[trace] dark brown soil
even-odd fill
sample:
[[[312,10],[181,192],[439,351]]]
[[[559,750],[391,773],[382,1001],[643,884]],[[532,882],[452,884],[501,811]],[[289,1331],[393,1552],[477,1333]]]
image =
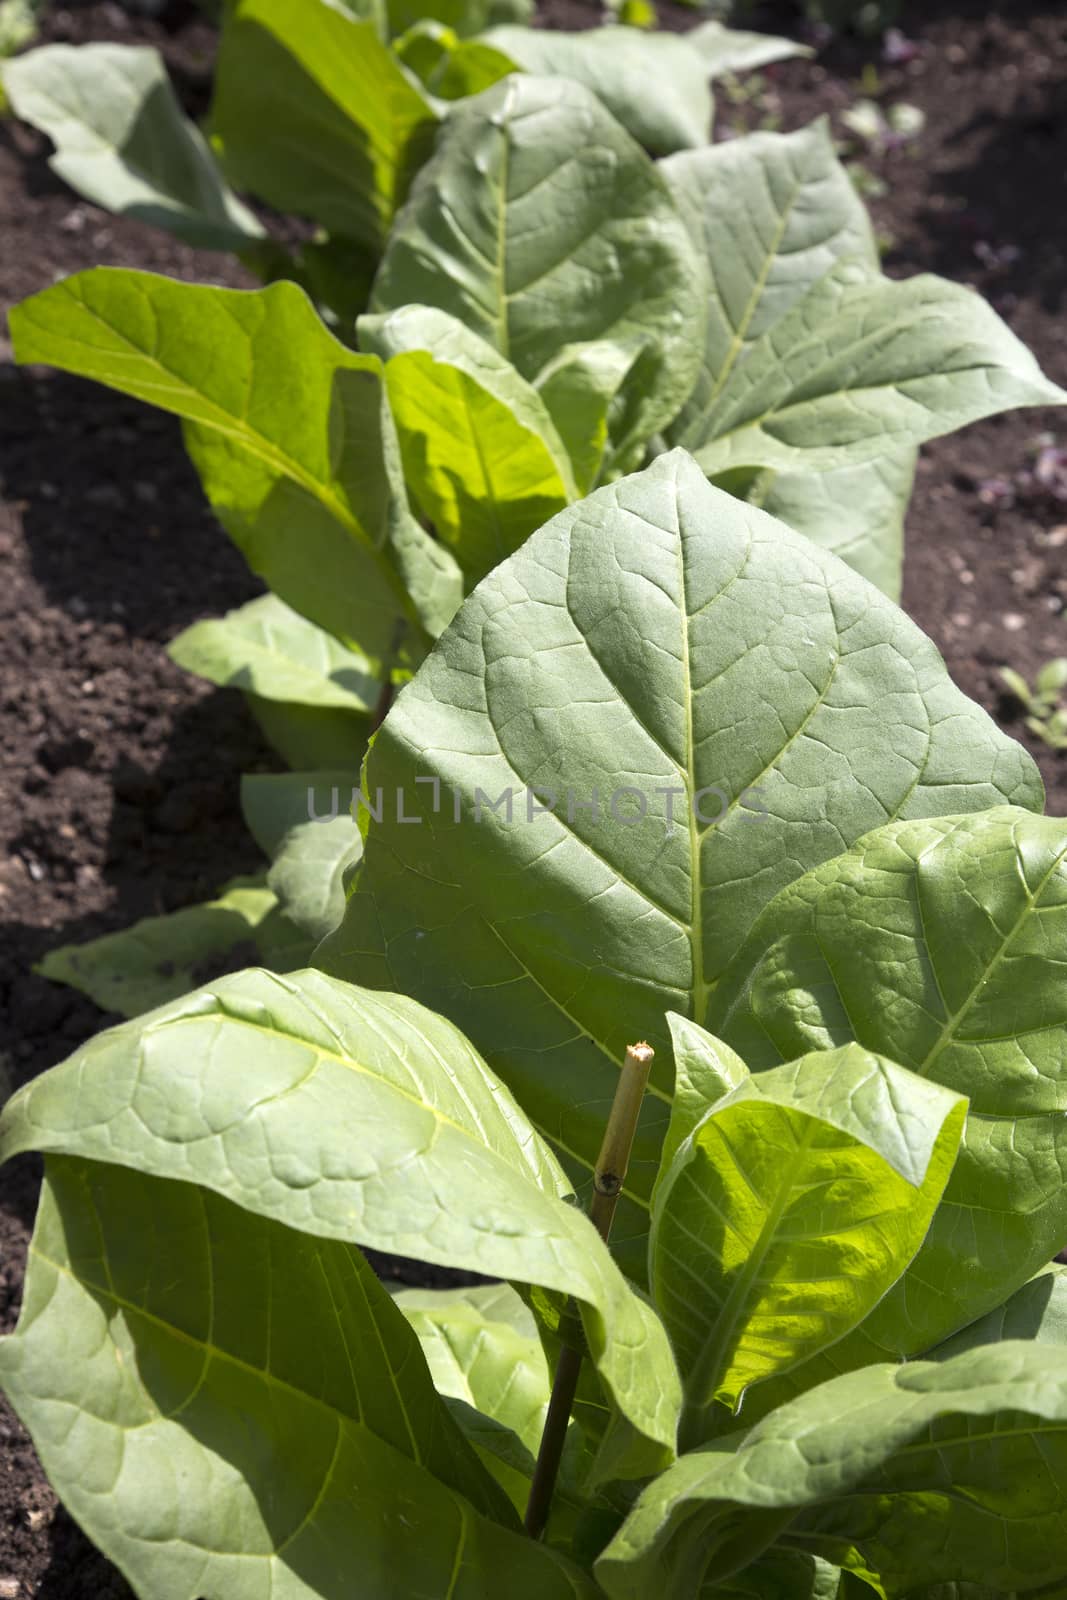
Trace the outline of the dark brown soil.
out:
[[[196,901],[257,861],[236,806],[239,773],[271,761],[236,696],[212,691],[171,666],[162,646],[190,621],[240,603],[259,587],[210,518],[173,421],[85,383],[41,371],[16,372],[0,342],[0,618],[0,1092],[60,1059],[106,1021],[91,1003],[29,972],[46,948],[124,926],[136,917]],[[873,207],[879,226],[895,240],[885,263],[895,276],[931,269],[982,289],[1061,385],[1067,381],[1067,10],[1052,0],[914,2],[902,27],[922,48],[910,63],[884,64],[878,44],[835,43],[814,63],[792,63],[764,74],[764,94],[744,108],[719,95],[720,128],[780,115],[788,128],[850,104],[865,64],[876,63],[883,102],[912,101],[927,114],[916,148],[867,159],[890,189]],[[1035,437],[1047,429],[1067,442],[1065,414],[1020,413],[972,428],[925,451],[910,519],[905,605],[938,642],[959,684],[1003,719],[1019,717],[996,677],[1005,662],[1030,675],[1049,656],[1067,653],[1067,502],[1027,481]],[[0,123],[0,304],[4,307],[66,273],[105,261],[233,285],[247,281],[230,258],[198,253],[147,227],[111,218],[74,197],[46,168],[45,141],[10,121]],[[129,1591],[56,1506],[24,1433],[0,1403],[0,1599],[111,1600]],[[190,108],[204,105],[214,36],[186,0],[173,0],[160,23],[132,20],[115,4],[86,3],[52,13],[46,37],[159,43]],[[39,1174],[28,1158],[0,1173],[0,1331],[14,1325]],[[1067,759],[1029,740],[1045,772],[1051,812],[1067,811]],[[589,26],[597,17],[585,0],[550,0],[546,15],[554,25]],[[667,25],[689,26],[694,12],[662,6]],[[780,25],[789,8],[770,6],[759,20]]]

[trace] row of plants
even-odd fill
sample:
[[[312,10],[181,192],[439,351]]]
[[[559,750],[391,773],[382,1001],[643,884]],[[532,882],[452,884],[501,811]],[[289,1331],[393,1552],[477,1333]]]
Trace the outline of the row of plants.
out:
[[[537,60],[482,87],[489,18],[355,17],[325,1],[239,0],[224,21],[209,144],[156,89],[137,102],[144,143],[52,122],[65,175],[121,209],[150,203],[113,185],[132,172],[171,227],[244,208],[242,256],[280,261],[229,182],[330,229],[245,293],[99,268],[42,291],[11,315],[16,357],[88,376],[178,413],[208,500],[270,593],[174,642],[179,661],[243,692],[293,771],[246,779],[242,801],[272,867],[212,902],[52,959],[64,974],[131,1016],[15,1095],[0,1118],[0,1152],[44,1151],[46,1174],[18,1330],[0,1344],[0,1379],[66,1506],[140,1593],[155,1600],[483,1594],[938,1600],[1063,1591],[1067,1416],[1063,1271],[1047,1264],[1065,1242],[1067,823],[1047,818],[1033,761],[951,683],[935,647],[895,605],[900,521],[921,441],[1006,406],[1063,399],[987,305],[942,280],[882,277],[866,216],[822,126],[713,146],[677,133],[686,80],[655,35],[537,36]],[[366,1265],[367,1248],[500,1280],[477,1289],[387,1292]],[[239,931],[256,936],[264,964],[185,993],[158,991]],[[68,91],[81,71],[44,50],[3,70],[12,100],[41,72]],[[199,189],[160,177],[178,148]],[[620,91],[622,52],[642,70]],[[648,131],[675,123],[669,155]]]
[[[255,938],[264,960],[281,968],[301,962],[337,918],[341,869],[359,840],[351,821],[308,833],[309,789],[319,816],[357,771],[372,724],[472,587],[554,512],[674,444],[691,450],[712,482],[786,520],[895,596],[899,593],[903,521],[920,441],[1006,406],[1059,400],[1030,356],[978,296],[930,276],[897,283],[882,276],[869,220],[823,126],[709,146],[710,76],[797,52],[789,42],[705,24],[683,38],[611,26],[574,36],[490,23],[500,13],[438,0],[436,18],[407,6],[361,19],[324,0],[247,0],[227,13],[206,140],[181,111],[156,52],[112,45],[46,46],[7,64],[2,79],[18,112],[54,137],[56,171],[102,205],[163,224],[193,243],[232,249],[276,283],[254,296],[106,269],[76,277],[29,301],[12,318],[16,355],[89,376],[177,412],[209,501],[271,594],[173,641],[177,661],[217,683],[238,686],[295,780],[248,778],[243,796],[249,827],[274,864],[267,882],[225,884],[209,904],[49,958],[42,970],[128,1016],[181,993],[204,956]],[[311,218],[319,232],[294,253],[270,237],[227,180]],[[307,853],[331,870],[310,898],[301,890]]]

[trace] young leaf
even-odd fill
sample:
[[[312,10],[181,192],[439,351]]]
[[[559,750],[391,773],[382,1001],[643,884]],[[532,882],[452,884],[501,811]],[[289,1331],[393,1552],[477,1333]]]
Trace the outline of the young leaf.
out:
[[[405,1289],[393,1297],[416,1333],[438,1393],[462,1401],[510,1429],[534,1457],[538,1449],[551,1390],[551,1378],[533,1315],[513,1289],[503,1284],[443,1291]]]
[[[182,111],[156,49],[90,42],[75,47],[57,43],[30,51],[0,67],[3,86],[17,116],[49,135],[56,148],[48,164],[72,189],[115,213],[164,227],[196,248],[242,251],[266,237],[257,219],[227,186],[201,133]]]
[[[670,1121],[664,1141],[657,1184],[662,1182],[678,1150],[714,1105],[744,1084],[749,1075],[748,1068],[738,1055],[695,1023],[680,1014],[667,1013],[674,1058],[674,1086]]]
[[[226,18],[219,47],[211,125],[225,170],[237,187],[249,189],[281,210],[312,218],[332,233],[349,236],[370,249],[379,249],[413,176],[430,152],[436,120],[432,107],[381,40],[373,20],[356,20],[326,0],[241,0]]]
[[[787,315],[839,260],[857,259],[876,269],[878,257],[870,220],[850,178],[837,157],[828,123],[822,120],[789,135],[761,133],[672,157],[659,165],[699,251],[708,263],[711,287],[705,348],[696,384],[682,412],[669,429],[670,441],[692,448],[707,441],[709,415],[737,367],[743,366],[755,343]]]
[[[296,773],[289,775],[244,775],[241,785],[242,810],[252,832],[272,862],[267,882],[289,918],[316,943],[337,927],[345,909],[344,876],[360,859],[363,841],[351,807],[359,779],[350,771]]]
[[[257,934],[278,902],[275,893],[258,879],[236,879],[213,900],[138,921],[126,929],[80,944],[52,948],[35,968],[43,977],[69,985],[87,995],[102,1009],[128,1018],[138,1016],[180,996],[237,955],[238,965],[257,958]]]
[[[649,32],[613,25],[573,32],[510,26],[496,27],[483,36],[486,43],[503,53],[527,73],[572,79],[593,92],[617,121],[650,153],[661,156],[708,143],[713,107],[706,64],[687,37],[668,32]],[[650,79],[657,87],[650,93]]]
[[[855,1327],[899,1277],[921,1244],[956,1157],[967,1101],[853,1045],[831,1052],[818,1052],[772,1071],[751,1075],[712,1107],[677,1153],[657,1189],[650,1241],[650,1281],[678,1360],[694,1425],[717,1399],[735,1407],[747,1385],[793,1368]]]
[[[965,1353],[947,1362],[873,1366],[826,1383],[780,1409],[753,1429],[682,1457],[647,1489],[595,1567],[598,1579],[612,1600],[643,1600],[651,1593],[678,1600],[700,1593],[704,1574],[720,1583],[779,1535],[789,1544],[877,1576],[885,1593],[904,1594],[920,1585],[952,1580],[987,1584],[997,1591],[1026,1590],[1067,1577],[1067,1550],[1062,1537],[1062,1485],[1067,1469],[1067,1378],[1061,1349],[1014,1341]]]
[[[639,343],[632,341],[626,346],[610,340],[564,347],[542,371],[538,379],[538,389],[570,457],[579,492],[585,495],[595,487],[611,458],[610,428],[613,405],[641,352]]]
[[[714,1600],[846,1600],[841,1587],[842,1573],[838,1567],[805,1553],[772,1547],[745,1569],[711,1591],[702,1592],[714,1594]]]
[[[550,517],[578,496],[569,460],[542,398],[496,349],[446,313],[412,305],[383,317],[363,317],[358,324],[361,347],[381,357],[409,490],[441,539],[452,549],[471,587]]]
[[[927,1240],[911,1271],[833,1357],[843,1370],[859,1361],[918,1354],[995,1306],[1053,1256],[1067,1240],[1063,1170],[1067,1159],[1067,1067],[1063,1047],[1067,1000],[1062,952],[1067,934],[1067,823],[1004,807],[977,814],[885,826],[784,891],[756,924],[715,996],[709,1025],[758,1069],[851,1039],[969,1097],[971,1106],[961,1154]]]
[[[430,93],[446,101],[464,98],[481,92],[516,70],[516,64],[499,51],[478,39],[462,39],[456,32],[442,24],[426,19],[415,25],[394,43],[394,49],[399,59],[415,74]]]
[[[634,393],[630,435],[643,441],[674,416],[691,389],[699,360],[705,307],[704,268],[655,166],[589,91],[572,81],[517,75],[456,108],[441,132],[434,156],[420,174],[387,246],[374,289],[372,309],[386,311],[417,303],[449,312],[500,351],[532,383],[566,344],[610,340],[636,342],[648,352],[639,392]]]
[[[215,510],[248,561],[283,601],[375,662],[392,659],[399,620],[406,622],[417,647],[422,627],[438,632],[459,602],[459,572],[445,551],[423,533],[409,513],[380,361],[350,352],[324,328],[302,290],[284,281],[254,293],[191,285],[128,270],[100,268],[69,278],[12,309],[10,321],[17,360],[46,362],[149,401],[184,418],[187,444]]]
[[[657,1469],[672,1454],[679,1399],[678,1378],[663,1327],[644,1301],[631,1290],[587,1217],[564,1199],[569,1187],[549,1151],[480,1057],[451,1025],[403,997],[370,994],[311,971],[280,977],[254,970],[226,978],[136,1022],[105,1032],[11,1100],[0,1118],[0,1151],[5,1157],[25,1148],[56,1151],[200,1184],[264,1217],[306,1233],[549,1288],[580,1301],[592,1359],[619,1409],[644,1441],[633,1461],[636,1475]]]
[[[181,666],[218,685],[246,690],[264,699],[337,709],[368,719],[376,707],[381,686],[363,657],[268,593],[218,618],[197,622],[170,641],[167,653]]]
[[[708,473],[753,463],[802,470],[831,469],[916,445],[998,411],[1014,407],[1064,403],[1065,393],[1043,376],[1034,358],[986,302],[972,291],[931,276],[889,282],[855,261],[843,261],[762,336],[742,365],[736,365],[710,405],[703,423],[685,429],[685,441]]]
[[[437,1398],[413,1333],[356,1249],[341,1242],[309,1237],[247,1211],[192,1183],[164,1180],[105,1163],[53,1158],[49,1163],[18,1331],[0,1343],[0,1380],[37,1446],[53,1485],[82,1526],[142,1594],[169,1600],[273,1593],[297,1600],[343,1600],[358,1572],[360,1593],[381,1600],[399,1592],[481,1597],[490,1581],[529,1598],[591,1596],[594,1588],[564,1559],[521,1538],[513,1511]]]
[[[677,451],[561,513],[478,587],[381,727],[365,765],[366,793],[401,794],[418,824],[374,823],[343,924],[315,957],[331,971],[378,987],[408,991],[452,1017],[490,1057],[534,1123],[588,1178],[626,1043],[645,1037],[660,1051],[626,1190],[640,1208],[648,1205],[672,1087],[666,1011],[705,1021],[712,988],[760,911],[780,888],[890,817],[984,809],[1007,797],[1040,808],[1041,786],[1031,759],[951,684],[936,649],[895,606],[837,561],[779,523],[710,486],[691,459]],[[618,1241],[648,1231],[639,1209],[616,1218]]]
[[[394,37],[414,27],[421,21],[431,20],[451,28],[460,38],[479,33],[496,22],[526,22],[533,12],[533,0],[388,0],[388,18],[390,31]]]

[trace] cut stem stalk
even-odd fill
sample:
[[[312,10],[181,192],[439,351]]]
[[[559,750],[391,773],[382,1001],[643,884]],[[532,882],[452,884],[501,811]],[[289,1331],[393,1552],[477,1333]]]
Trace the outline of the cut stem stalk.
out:
[[[588,1214],[602,1239],[607,1244],[618,1200],[623,1187],[654,1052],[648,1044],[640,1043],[628,1047],[594,1173],[593,1194]],[[568,1304],[560,1321],[561,1348],[526,1512],[525,1529],[532,1538],[540,1539],[546,1526],[580,1374],[583,1352],[577,1343],[568,1342],[565,1331],[569,1325],[581,1327],[573,1304]]]

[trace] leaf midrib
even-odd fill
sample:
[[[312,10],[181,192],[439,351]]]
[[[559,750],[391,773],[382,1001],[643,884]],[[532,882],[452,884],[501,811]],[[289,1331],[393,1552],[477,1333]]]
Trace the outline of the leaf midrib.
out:
[[[723,1359],[728,1345],[775,1240],[781,1220],[792,1199],[795,1178],[813,1141],[818,1124],[815,1118],[805,1116],[800,1134],[791,1157],[781,1168],[777,1193],[767,1211],[764,1222],[742,1270],[735,1279],[718,1318],[712,1335],[695,1363],[688,1387],[697,1407],[706,1407],[713,1397],[715,1386],[722,1374]]]

